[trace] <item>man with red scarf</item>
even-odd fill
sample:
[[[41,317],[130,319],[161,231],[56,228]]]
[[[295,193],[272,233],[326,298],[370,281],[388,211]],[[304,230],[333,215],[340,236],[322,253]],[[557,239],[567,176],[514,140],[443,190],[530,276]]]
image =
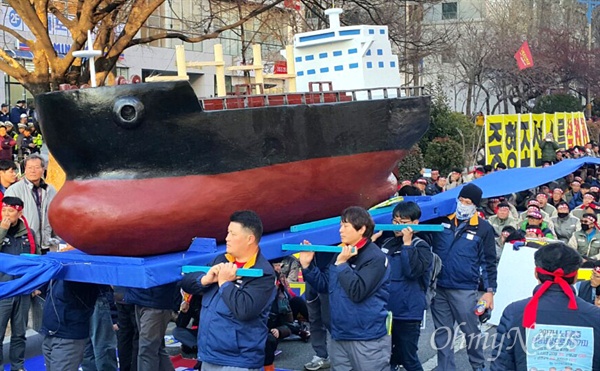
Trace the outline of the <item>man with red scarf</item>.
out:
[[[2,205],[2,218],[0,222],[0,252],[8,254],[17,255],[24,253],[35,253],[35,242],[33,235],[26,222],[22,217],[23,211],[23,201],[16,197],[4,197]],[[9,354],[11,370],[18,370],[23,369],[26,345],[26,325],[31,299],[30,295],[23,295],[0,300],[0,334],[4,337],[9,319],[11,326],[10,353]],[[0,273],[0,282],[10,281],[16,277]],[[3,356],[2,345],[0,342],[0,365],[3,364]]]
[[[589,328],[593,329],[594,343],[592,366],[592,370],[600,370],[600,309],[580,298],[576,297],[575,291],[572,286],[576,280],[577,272],[582,263],[582,258],[575,250],[560,242],[556,242],[544,246],[537,250],[534,256],[536,268],[535,275],[538,280],[539,284],[534,290],[533,297],[512,303],[504,310],[503,315],[497,330],[496,341],[492,354],[491,371],[504,371],[508,370],[523,371],[530,370],[533,365],[528,365],[528,350],[526,344],[526,329],[535,329],[536,325],[544,325]],[[562,366],[574,366],[566,364]]]

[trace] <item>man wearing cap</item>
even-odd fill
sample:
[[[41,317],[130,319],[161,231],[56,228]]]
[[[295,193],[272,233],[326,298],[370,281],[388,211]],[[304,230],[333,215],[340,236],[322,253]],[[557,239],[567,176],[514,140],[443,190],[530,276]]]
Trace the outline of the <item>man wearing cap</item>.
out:
[[[536,200],[538,199],[532,199],[527,202],[527,210],[526,210],[520,214],[519,218],[520,222],[526,221],[527,219],[527,213],[533,208],[541,213],[543,218],[544,222],[546,222],[549,229],[553,231],[554,231],[554,227],[550,217],[547,213],[540,208],[540,203]]]
[[[28,313],[31,301],[31,295],[23,295],[0,300],[0,334],[4,337],[9,319],[11,327],[10,350],[9,354],[11,370],[23,370],[26,346],[26,334]],[[0,223],[0,252],[7,254],[17,255],[35,252],[35,240],[31,231],[28,227],[26,220],[22,219],[23,209],[23,201],[16,197],[5,197],[2,204],[2,219]],[[18,277],[0,273],[0,282],[10,281]],[[3,365],[3,352],[2,345],[0,342],[0,365]]]
[[[433,196],[437,194],[442,193],[447,182],[447,178],[438,174],[437,179],[434,183],[428,185],[425,190],[426,195],[431,196]]]
[[[1,122],[5,122],[10,120],[9,106],[5,103],[2,103],[0,107],[0,120]]]
[[[473,370],[483,370],[485,361],[483,350],[485,341],[481,338],[480,321],[474,310],[479,300],[485,301],[486,308],[493,309],[494,294],[497,286],[496,251],[493,227],[476,213],[482,197],[482,190],[474,184],[466,184],[460,191],[457,203],[456,213],[432,220],[428,223],[444,226],[443,232],[424,234],[436,254],[440,256],[443,266],[437,282],[436,295],[431,306],[433,320],[436,329],[434,336],[438,358],[438,367],[442,370],[456,370],[454,358],[453,342],[456,322],[467,338],[467,353]],[[478,291],[480,280],[486,292],[482,296]]]
[[[576,280],[577,272],[582,262],[581,257],[562,242],[556,242],[541,247],[534,253],[535,275],[539,283],[532,297],[509,304],[504,311],[498,328],[492,353],[491,371],[515,370],[520,371],[532,370],[536,359],[536,351],[545,350],[545,344],[563,344],[566,339],[552,336],[561,333],[559,325],[575,334],[580,329],[593,332],[593,339],[592,360],[587,359],[587,364],[581,369],[590,370],[600,370],[600,353],[597,349],[600,342],[600,309],[580,298],[576,297],[572,285]],[[535,345],[529,350],[527,338],[535,335],[532,330],[537,330],[540,337],[539,331],[546,330],[547,341],[541,348]],[[565,370],[574,364],[563,364]]]
[[[506,202],[499,203],[497,208],[496,215],[490,216],[489,221],[490,225],[494,228],[496,235],[500,236],[501,233],[505,226],[511,226],[516,228],[518,224],[517,220],[511,216],[509,204]]]
[[[569,245],[580,253],[585,260],[593,259],[600,260],[600,235],[597,220],[597,215],[594,213],[585,213],[580,219],[580,224],[581,230],[575,232],[569,241]]]
[[[536,198],[540,205],[540,210],[545,211],[547,215],[551,218],[555,216],[557,212],[556,208],[548,203],[548,196],[547,194],[543,192],[539,192],[536,196]]]
[[[454,168],[448,177],[447,183],[445,187],[446,191],[457,187],[463,184],[462,170],[459,168]]]
[[[569,186],[569,190],[565,192],[564,197],[565,201],[570,204],[569,205],[571,208],[571,200],[575,203],[579,202],[578,203],[575,207],[579,204],[581,203],[581,188],[582,180],[580,177],[576,177],[570,182]],[[577,200],[575,201],[572,200]]]
[[[534,208],[530,208],[527,212],[526,216],[527,220],[523,221],[520,226],[521,230],[526,232],[528,229],[535,228],[539,228],[541,231],[544,237],[551,239],[556,239],[553,230],[548,227],[548,223],[543,220],[543,216],[540,211]]]
[[[0,160],[6,160],[13,161],[13,149],[16,144],[15,140],[7,134],[6,128],[4,124],[0,124]]]
[[[551,197],[548,199],[548,203],[556,208],[557,208],[558,204],[562,202],[565,202],[564,197],[563,199],[564,191],[559,187],[555,187],[552,191]]]
[[[577,292],[579,297],[591,304],[595,304],[596,293],[599,289],[600,285],[600,261],[596,261],[593,266],[590,280],[581,281],[577,282],[576,286]]]
[[[568,243],[575,231],[579,230],[579,225],[580,221],[570,213],[568,204],[564,201],[561,201],[557,206],[557,216],[551,218],[557,238],[564,243]]]
[[[424,197],[425,193],[425,190],[427,186],[427,180],[423,178],[420,178],[415,181],[414,185]]]
[[[27,113],[26,104],[25,100],[19,100],[18,102],[17,100],[15,107],[12,108],[10,112],[9,119],[15,125],[19,123],[21,119],[21,115]]]

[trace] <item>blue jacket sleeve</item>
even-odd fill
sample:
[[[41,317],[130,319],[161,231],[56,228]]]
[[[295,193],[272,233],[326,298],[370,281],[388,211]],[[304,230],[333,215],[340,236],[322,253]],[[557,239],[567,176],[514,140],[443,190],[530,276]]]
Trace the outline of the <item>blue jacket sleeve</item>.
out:
[[[271,274],[249,280],[250,281],[239,287],[232,282],[225,282],[219,289],[223,301],[236,318],[241,321],[246,321],[258,317],[268,304],[272,302],[276,288],[275,283],[275,277]]]
[[[321,269],[312,262],[308,268],[303,269],[303,279],[307,282],[319,293],[328,294],[329,278],[329,265],[325,268]]]
[[[332,265],[330,269],[337,271],[338,282],[350,300],[357,303],[362,301],[370,295],[378,286],[386,273],[388,268],[387,257],[382,254],[362,265],[359,269],[352,269],[347,262],[339,265]]]
[[[492,349],[491,371],[517,371],[517,366],[515,352],[516,346],[520,346],[520,344],[516,344],[520,336],[514,331],[513,320],[511,313],[510,305],[504,311],[496,332],[495,343]]]
[[[481,245],[483,261],[481,263],[483,283],[485,289],[491,288],[495,290],[497,287],[497,276],[496,253],[495,241],[493,227],[487,223],[485,232],[482,236]]]
[[[413,279],[413,280],[421,277],[425,274],[431,265],[433,258],[430,246],[423,240],[413,240],[413,243],[409,246],[403,245],[400,260],[403,274],[408,278]]]

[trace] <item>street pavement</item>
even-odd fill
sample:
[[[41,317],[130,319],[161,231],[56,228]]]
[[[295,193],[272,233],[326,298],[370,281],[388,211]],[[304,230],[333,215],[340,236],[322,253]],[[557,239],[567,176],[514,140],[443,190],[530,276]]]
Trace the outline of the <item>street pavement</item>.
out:
[[[277,348],[283,351],[275,358],[275,365],[277,369],[294,370],[304,370],[303,365],[312,359],[314,353],[309,343],[305,343],[299,340],[283,340]],[[433,337],[434,328],[430,313],[428,311],[425,328],[421,332],[419,344],[419,357],[425,371],[438,370],[437,365],[436,352],[433,346]],[[471,369],[464,345],[455,349],[456,370],[470,371]],[[495,327],[485,324],[482,328],[489,334],[486,343],[486,351],[485,355],[489,358],[491,354],[491,346],[493,343],[495,331]],[[462,341],[462,336],[454,343],[459,345]]]

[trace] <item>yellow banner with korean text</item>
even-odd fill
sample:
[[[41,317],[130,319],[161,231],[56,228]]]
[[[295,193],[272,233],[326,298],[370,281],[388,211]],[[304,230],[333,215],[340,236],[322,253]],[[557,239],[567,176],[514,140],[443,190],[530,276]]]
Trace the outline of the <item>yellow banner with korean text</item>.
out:
[[[523,167],[541,166],[541,144],[548,133],[553,133],[554,137],[560,148],[567,149],[576,146],[583,146],[590,140],[584,115],[581,111],[573,113],[532,114],[489,115],[485,117],[485,143],[486,163],[494,166],[499,163],[505,163],[508,168]]]

